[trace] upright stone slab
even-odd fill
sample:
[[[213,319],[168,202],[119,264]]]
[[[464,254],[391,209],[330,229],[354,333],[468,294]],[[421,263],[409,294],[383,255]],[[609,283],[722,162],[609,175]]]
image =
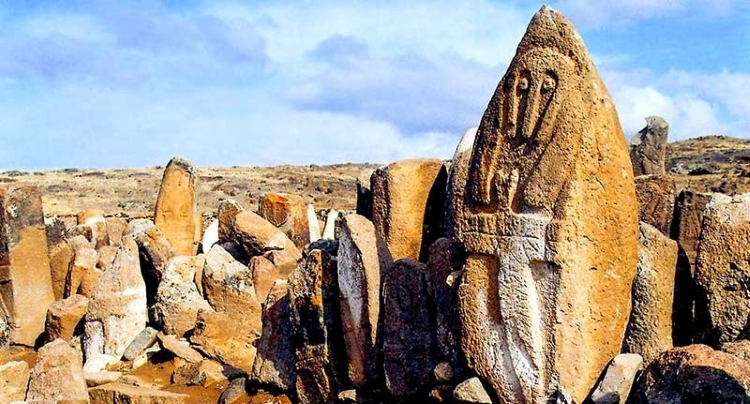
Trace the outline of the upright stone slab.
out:
[[[632,287],[632,309],[622,352],[639,354],[647,364],[654,360],[657,356],[673,347],[672,328],[672,318],[674,307],[674,284],[678,250],[677,243],[661,233],[658,229],[646,223],[640,222],[640,233],[639,258],[636,277]]]
[[[161,230],[150,219],[135,219],[130,222],[126,231],[127,235],[131,237],[136,243],[139,250],[141,269],[146,286],[148,299],[149,304],[153,304],[157,291],[158,287],[164,276],[164,272],[170,259],[177,254],[174,248]]]
[[[310,243],[314,242],[320,239],[321,235],[320,224],[318,220],[314,205],[312,204],[308,204],[306,213],[307,217],[309,231],[309,235]]]
[[[343,220],[338,252],[338,285],[341,297],[341,317],[345,332],[344,336],[348,358],[348,377],[353,386],[360,388],[371,382],[376,381],[380,370],[377,364],[377,332],[380,309],[380,286],[382,274],[392,261],[389,251],[369,220],[360,215],[349,214]]]
[[[655,174],[653,175],[666,175],[665,158],[669,126],[663,118],[656,116],[650,116],[646,118],[647,125],[632,138],[630,144],[630,156],[635,176]]]
[[[714,194],[705,209],[696,262],[695,283],[696,312],[695,341],[716,347],[726,342],[750,338],[750,326],[747,321],[750,316],[750,193],[732,197],[721,194]]]
[[[296,358],[292,335],[292,325],[290,319],[290,298],[287,280],[277,280],[273,285],[263,305],[263,324],[262,335],[258,343],[258,349],[250,378],[259,383],[284,391],[291,391],[295,389],[296,375]]]
[[[464,196],[468,173],[468,168],[471,163],[472,152],[478,129],[477,127],[472,127],[465,132],[458,144],[454,152],[449,172],[448,182],[446,186],[446,203],[447,207],[446,218],[446,228],[447,236],[455,240],[463,239],[460,224],[464,219]]]
[[[195,255],[194,241],[196,232],[195,227],[195,214],[196,210],[195,187],[196,172],[193,164],[180,158],[173,158],[165,168],[154,214],[154,223],[164,234],[174,248],[177,255]]]
[[[375,171],[371,177],[371,187],[373,198],[373,207],[372,220],[378,233],[386,242],[394,259],[406,258],[419,259],[427,254],[427,250],[434,240],[441,236],[440,232],[444,201],[444,193],[447,174],[440,159],[414,159],[394,162]],[[426,217],[438,221],[438,223],[425,221]]]
[[[258,214],[267,220],[286,234],[299,249],[310,243],[310,231],[305,201],[301,196],[281,193],[268,192],[261,196],[258,203]]]
[[[155,304],[151,307],[149,312],[152,323],[156,325],[167,334],[175,335],[181,337],[195,326],[197,315],[200,310],[207,311],[214,311],[203,297],[202,292],[198,290],[194,280],[198,269],[203,267],[205,263],[205,256],[201,254],[197,256],[176,256],[170,260],[164,274],[164,278],[158,287]]]
[[[298,267],[293,271],[289,278],[289,287],[291,319],[296,358],[296,389],[301,404],[322,404],[334,401],[346,376],[346,363],[344,343],[342,339],[343,332],[340,319],[339,294],[335,259],[326,250],[314,249],[304,256]]]
[[[456,224],[460,229],[450,231],[466,244],[467,259],[458,294],[463,346],[469,366],[489,384],[502,403],[546,403],[550,397],[567,397],[582,402],[611,358],[619,352],[630,312],[630,290],[637,263],[638,233],[637,205],[632,169],[617,113],[578,33],[566,18],[545,6],[534,16],[481,121],[468,166],[455,167],[454,182],[466,177],[466,184],[451,184],[451,203],[462,207]]]
[[[44,329],[47,308],[55,301],[52,285],[51,273],[41,196],[37,188],[29,184],[11,183],[0,185],[0,304],[0,318],[7,316],[12,324],[10,338],[13,343],[33,346]]]
[[[639,208],[639,220],[655,227],[661,231],[665,235],[669,236],[671,231],[673,216],[676,194],[676,184],[672,176],[664,175],[659,176],[653,175],[646,176],[640,176],[635,178],[636,192]]]

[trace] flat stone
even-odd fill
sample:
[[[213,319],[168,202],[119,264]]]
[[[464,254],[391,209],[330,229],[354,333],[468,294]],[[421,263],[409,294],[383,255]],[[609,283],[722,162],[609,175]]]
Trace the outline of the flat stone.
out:
[[[70,264],[73,258],[73,250],[68,241],[63,239],[59,242],[50,248],[50,258],[51,276],[53,291],[56,300],[62,299],[64,296],[65,285],[69,270]]]
[[[203,387],[209,387],[228,379],[223,373],[225,368],[219,363],[211,360],[204,360],[198,363],[188,363],[175,369],[172,375],[172,383],[174,384],[191,386],[195,385],[199,385]]]
[[[251,373],[256,354],[256,342],[260,335],[260,328],[256,328],[235,315],[230,315],[226,312],[199,312],[195,328],[190,338],[190,342],[195,344],[197,348],[207,356],[222,363],[241,370],[247,374]]]
[[[147,327],[142,330],[128,346],[124,352],[123,357],[125,360],[132,361],[156,343],[158,331],[151,327]]]
[[[87,373],[85,375],[86,382],[88,387],[94,387],[116,382],[122,378],[123,376],[122,372],[114,371],[99,371],[101,372]]]
[[[619,354],[614,358],[608,367],[603,378],[590,397],[593,404],[615,404],[626,403],[629,394],[638,373],[643,367],[644,360],[639,354],[626,354]]]
[[[174,335],[166,335],[159,333],[157,336],[163,348],[176,356],[184,359],[189,362],[198,363],[204,359],[200,352],[192,348],[188,342],[184,340],[178,340]]]
[[[322,238],[328,240],[332,240],[336,239],[336,222],[339,217],[339,212],[334,209],[330,209],[327,215],[324,228]]]
[[[321,238],[321,234],[320,225],[318,221],[316,212],[313,204],[308,204],[307,207],[306,214],[308,223],[310,243],[315,242]]]
[[[189,396],[184,394],[178,394],[150,388],[140,387],[119,383],[112,383],[96,387],[89,390],[89,394],[90,404],[116,404],[120,403],[135,404],[187,404]]]

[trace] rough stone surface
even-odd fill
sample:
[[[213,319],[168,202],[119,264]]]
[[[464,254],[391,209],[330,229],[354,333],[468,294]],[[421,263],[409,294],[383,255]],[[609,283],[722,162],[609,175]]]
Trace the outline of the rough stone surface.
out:
[[[148,319],[147,312],[146,286],[142,277],[140,268],[137,244],[130,237],[126,236],[121,244],[114,262],[112,268],[104,273],[94,289],[85,318],[85,329],[84,348],[87,356],[97,353],[103,353],[117,357],[121,356],[127,347],[145,327]]]
[[[158,331],[151,327],[147,327],[143,329],[129,345],[126,349],[123,355],[123,359],[131,361],[134,360],[146,350],[156,343]]]
[[[107,228],[107,222],[102,211],[98,209],[88,209],[78,213],[77,218],[77,224],[90,227],[91,229],[91,242],[96,249],[106,245],[110,245],[109,234]]]
[[[56,301],[50,307],[47,312],[45,327],[46,331],[46,340],[51,341],[60,338],[70,343],[74,335],[82,330],[82,323],[81,321],[87,312],[89,303],[89,298],[79,295],[74,295],[68,298]]]
[[[695,403],[708,404],[747,403],[750,399],[750,364],[743,360],[730,354],[714,350],[707,346],[697,344],[684,347],[676,348],[661,355],[649,365],[634,386],[629,403],[638,404],[656,404]]]
[[[455,240],[460,239],[461,230],[459,224],[463,219],[465,186],[468,180],[468,168],[471,163],[471,157],[474,143],[477,135],[478,127],[473,127],[466,130],[458,144],[451,159],[452,163],[448,175],[448,182],[446,186],[446,203],[448,208],[446,214],[446,232],[448,237]]]
[[[373,199],[372,220],[378,233],[385,241],[392,254],[394,259],[407,258],[418,259],[426,254],[431,243],[442,235],[440,219],[443,215],[444,197],[447,174],[440,159],[415,159],[394,162],[375,171],[371,177],[371,187]],[[425,221],[426,217],[434,221]]]
[[[191,386],[196,385],[207,387],[217,384],[227,379],[224,375],[224,367],[218,362],[211,360],[204,360],[198,363],[187,363],[175,369],[172,375],[172,383],[174,384]]]
[[[636,192],[639,208],[639,220],[647,223],[657,228],[664,234],[669,236],[672,224],[676,194],[676,185],[674,179],[667,175],[657,176],[653,175],[641,176],[635,178]]]
[[[467,166],[455,167],[452,181],[467,181],[450,185],[449,215],[455,227],[448,232],[466,246],[467,259],[459,290],[459,311],[462,329],[462,347],[470,367],[491,386],[501,403],[545,403],[552,397],[567,396],[576,402],[582,402],[612,357],[619,353],[630,310],[630,289],[637,265],[638,227],[636,194],[628,150],[614,106],[577,31],[565,17],[545,6],[533,18],[482,119]]]
[[[732,197],[714,193],[705,210],[696,263],[695,282],[696,314],[695,337],[694,341],[718,347],[723,343],[743,338],[750,338],[750,327],[747,322],[750,317],[750,194]]]
[[[89,390],[90,404],[188,404],[188,395],[173,393],[152,388],[140,386],[133,386],[128,384],[118,383],[112,383],[93,388]]]
[[[119,245],[126,230],[127,230],[128,224],[126,220],[121,218],[115,217],[106,218],[106,222],[110,245],[115,247],[119,246]]]
[[[268,251],[275,250],[285,250],[297,259],[301,256],[300,251],[286,235],[272,224],[260,216],[250,211],[243,211],[236,215],[232,223],[232,239],[239,244],[249,256],[261,255]]]
[[[285,233],[299,249],[310,243],[310,231],[305,200],[300,196],[281,193],[268,192],[261,196],[258,203],[258,214]]]
[[[316,212],[313,204],[308,204],[306,212],[308,224],[310,243],[314,242],[320,239],[321,237],[320,223],[318,221]]]
[[[157,291],[156,302],[150,309],[151,321],[158,326],[166,333],[181,336],[194,327],[199,310],[212,311],[211,307],[197,287],[194,281],[197,268],[204,267],[206,257],[202,254],[198,256],[176,256],[169,261],[162,280]]]
[[[33,403],[55,403],[65,400],[84,400],[88,398],[87,388],[83,372],[83,367],[81,355],[65,341],[58,339],[46,345],[39,349],[36,362],[30,373],[29,385],[26,400]]]
[[[51,277],[53,293],[56,300],[62,299],[64,296],[65,285],[68,274],[70,264],[73,258],[73,250],[70,244],[66,240],[62,240],[50,248],[50,257]]]
[[[235,404],[240,402],[240,400],[246,400],[248,397],[246,390],[247,379],[243,377],[244,378],[237,378],[231,381],[228,387],[224,391],[219,398],[218,404]]]
[[[239,203],[231,199],[225,199],[220,201],[217,211],[217,219],[219,222],[219,226],[218,230],[220,242],[231,241],[233,240],[233,225],[236,215],[245,210]]]
[[[336,222],[339,216],[339,212],[335,209],[331,209],[327,214],[324,228],[322,238],[328,240],[336,240]]]
[[[251,273],[257,299],[264,302],[276,280],[286,278],[290,272],[282,271],[266,258],[262,256],[255,257],[252,257],[248,265],[248,269]]]
[[[655,174],[656,175],[662,175],[666,174],[665,165],[666,156],[665,158],[669,126],[663,118],[656,116],[650,116],[646,118],[647,125],[632,138],[630,142],[630,158],[635,176]]]
[[[639,259],[637,269],[637,274],[633,282],[632,291],[632,308],[622,352],[639,353],[648,364],[660,354],[672,348],[673,344],[672,335],[672,319],[674,299],[674,284],[678,250],[677,243],[661,233],[658,229],[648,224],[641,222],[640,227],[639,250]]]
[[[344,327],[344,336],[348,358],[348,377],[353,386],[362,388],[367,384],[377,381],[379,373],[377,361],[377,332],[380,313],[380,284],[382,274],[392,262],[390,253],[383,240],[378,236],[372,223],[363,216],[351,214],[344,217],[338,251],[338,283],[341,299],[341,316]]]
[[[78,293],[89,298],[102,272],[97,266],[99,261],[99,256],[97,250],[91,247],[85,246],[75,248],[73,257],[70,264],[65,283],[64,296],[67,298]]]
[[[478,377],[474,377],[469,379],[468,379],[456,386],[452,396],[457,403],[466,404],[493,404],[491,399]]]
[[[149,306],[154,303],[158,287],[162,280],[164,272],[169,261],[176,253],[170,242],[159,228],[150,219],[134,219],[129,224],[126,234],[132,238],[138,245],[142,273],[146,285]]]
[[[290,319],[290,298],[287,280],[277,280],[271,289],[263,305],[263,323],[262,334],[258,344],[258,349],[250,378],[261,384],[270,386],[281,391],[294,391],[296,379],[296,360],[293,339],[292,325]]]
[[[172,246],[177,255],[195,255],[194,239],[196,231],[195,226],[196,203],[195,190],[196,173],[193,164],[180,158],[173,158],[165,168],[154,212],[154,223],[163,233]]]
[[[338,283],[337,278],[336,261],[325,250],[315,249],[307,254],[289,277],[290,308],[296,359],[296,371],[297,375],[296,390],[301,404],[326,403],[331,402],[335,399],[339,389],[346,376],[346,360],[340,316]]]
[[[614,358],[608,367],[603,378],[590,397],[593,404],[625,404],[638,372],[642,369],[644,360],[639,354],[619,354]]]
[[[383,342],[383,364],[386,386],[393,396],[402,399],[415,396],[420,393],[428,392],[432,381],[432,371],[437,364],[433,354],[433,340],[434,320],[430,311],[427,287],[427,266],[415,260],[405,258],[397,261],[386,271],[383,280],[382,334]]]
[[[29,381],[30,374],[29,365],[23,361],[12,361],[0,365],[0,403],[10,403],[14,401],[24,401]]]
[[[220,362],[241,370],[248,374],[252,373],[252,368],[256,355],[256,342],[260,335],[260,328],[252,328],[245,322],[239,321],[235,312],[232,316],[224,312],[199,312],[195,328],[190,338],[190,342],[194,344],[205,355]]]
[[[13,343],[34,346],[37,339],[44,331],[46,312],[55,299],[52,284],[50,265],[41,196],[38,189],[32,185],[20,183],[0,183],[0,318],[8,317],[12,325],[9,337]]]
[[[734,342],[726,343],[721,346],[721,351],[725,352],[738,357],[749,363],[750,363],[750,341],[746,340],[741,340]]]
[[[157,336],[163,348],[176,356],[186,360],[187,361],[193,363],[199,363],[204,359],[201,353],[191,347],[188,341],[181,340],[172,335],[165,335],[160,332]]]
[[[114,371],[99,371],[101,372],[87,373],[85,375],[86,382],[88,387],[94,387],[110,383],[118,382],[123,376],[122,372]]]

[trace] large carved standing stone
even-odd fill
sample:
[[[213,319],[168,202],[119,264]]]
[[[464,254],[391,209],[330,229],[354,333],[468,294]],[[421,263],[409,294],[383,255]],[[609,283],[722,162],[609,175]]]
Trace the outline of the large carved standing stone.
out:
[[[55,300],[53,291],[45,225],[41,197],[37,188],[27,184],[0,184],[0,319],[8,318],[12,324],[11,333],[11,342],[30,346],[34,346],[37,339],[44,330],[47,309]]]
[[[652,175],[635,177],[636,192],[639,208],[639,220],[655,227],[661,231],[665,235],[669,236],[671,230],[676,194],[676,184],[674,180],[671,176],[665,175],[658,176]]]
[[[195,255],[194,241],[196,232],[195,225],[196,200],[195,195],[195,170],[191,162],[178,158],[172,158],[165,169],[154,213],[154,223],[164,234],[174,248],[177,255]]]
[[[696,262],[695,280],[696,284],[696,294],[695,310],[696,314],[695,341],[716,347],[723,343],[750,338],[750,325],[747,320],[750,316],[750,193],[733,197],[721,194],[714,194],[705,209]]]
[[[650,116],[646,118],[647,125],[632,138],[630,144],[630,156],[635,176],[655,174],[656,175],[665,175],[665,157],[669,126],[665,120],[657,116]]]
[[[637,204],[628,151],[613,104],[581,40],[571,23],[558,13],[544,6],[533,18],[506,73],[483,116],[468,166],[454,168],[453,182],[466,177],[466,184],[451,184],[450,211],[461,205],[461,212],[451,212],[458,228],[450,231],[465,243],[467,258],[459,292],[459,307],[462,329],[462,344],[469,366],[488,382],[502,403],[546,403],[550,396],[568,396],[577,402],[582,402],[611,358],[618,354],[630,312],[630,290],[637,263],[638,233]]]
[[[432,243],[441,236],[445,186],[447,174],[441,160],[437,159],[414,159],[394,162],[375,171],[371,177],[371,185],[373,200],[372,220],[378,233],[386,242],[394,259],[407,258],[417,259],[426,258],[427,250]]]

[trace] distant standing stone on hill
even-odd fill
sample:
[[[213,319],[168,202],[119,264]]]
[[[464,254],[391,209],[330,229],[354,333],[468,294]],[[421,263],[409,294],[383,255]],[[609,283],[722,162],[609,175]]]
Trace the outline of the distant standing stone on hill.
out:
[[[47,309],[55,300],[54,296],[41,196],[37,188],[28,184],[0,184],[0,319],[8,317],[12,323],[11,334],[11,342],[33,347],[37,339],[44,330]]]
[[[172,158],[165,169],[154,213],[154,223],[164,234],[174,248],[177,255],[195,255],[194,244],[195,240],[195,214],[196,210],[195,187],[196,174],[194,166],[188,161],[178,158]]]
[[[646,118],[647,126],[640,131],[631,139],[630,150],[630,156],[635,176],[654,174],[657,175],[665,175],[665,157],[669,126],[663,118],[656,116],[650,116]]]

